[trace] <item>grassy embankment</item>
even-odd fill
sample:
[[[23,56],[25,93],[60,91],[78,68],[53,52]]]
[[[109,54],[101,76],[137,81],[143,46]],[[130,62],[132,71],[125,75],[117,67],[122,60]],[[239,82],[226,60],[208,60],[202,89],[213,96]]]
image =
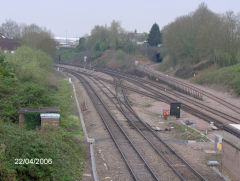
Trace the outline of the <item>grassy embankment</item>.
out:
[[[0,180],[80,180],[82,173],[82,169],[84,165],[84,157],[85,151],[81,143],[72,136],[75,134],[82,134],[78,119],[76,115],[74,102],[72,92],[72,88],[65,78],[55,72],[52,71],[51,60],[47,55],[40,51],[33,50],[26,47],[21,47],[13,54],[8,54],[2,57],[0,69],[0,125]],[[49,127],[30,129],[25,126],[21,127],[18,124],[18,109],[21,107],[41,107],[44,106],[60,106],[61,121],[60,127]],[[44,159],[51,159],[53,164],[15,164],[16,159],[33,159],[31,158]]]
[[[224,88],[233,90],[235,93],[240,94],[240,64],[238,64],[228,67],[220,68],[216,68],[216,67],[208,71],[206,71],[202,73],[197,77],[196,82],[196,83],[203,84],[217,84],[223,86]]]
[[[185,75],[196,83],[204,85],[213,85],[211,86],[217,85],[223,87],[223,89],[228,90],[237,94],[240,94],[240,64],[230,66],[226,67],[220,67],[216,65],[212,65],[211,67],[205,67],[201,70],[199,72],[193,71],[195,70],[190,70],[189,74],[194,74],[194,72],[198,73],[197,74],[195,78],[192,77],[187,75],[187,73],[185,73]],[[175,71],[172,69],[165,68],[167,67],[167,63],[163,63],[156,68],[156,70],[163,71],[167,73],[172,73]]]

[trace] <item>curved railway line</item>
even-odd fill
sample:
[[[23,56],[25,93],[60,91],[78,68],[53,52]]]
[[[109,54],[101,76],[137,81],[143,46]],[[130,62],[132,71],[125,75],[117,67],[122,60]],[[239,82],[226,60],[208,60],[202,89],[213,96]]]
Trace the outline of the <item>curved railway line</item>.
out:
[[[180,81],[175,78],[167,76],[165,76],[161,73],[157,73],[153,72],[152,71],[149,67],[149,65],[146,65],[141,69],[144,73],[152,75],[159,78],[162,81],[167,81],[168,84],[172,84],[174,83],[185,87],[193,90],[213,100],[214,100],[219,103],[230,109],[239,114],[240,114],[240,107],[237,106],[231,103],[226,101],[223,99],[216,96],[209,92],[203,90],[197,87],[184,82]]]
[[[227,124],[232,123],[240,123],[239,119],[225,113],[219,111],[208,106],[202,104],[195,100],[190,99],[190,98],[185,99],[183,98],[187,96],[183,96],[179,94],[176,94],[179,96],[186,101],[187,101],[191,104],[194,104],[195,108],[185,103],[182,104],[182,109],[189,113],[198,117],[208,122],[214,122],[215,125],[221,129],[223,129],[228,132],[240,138],[240,136],[239,132]],[[127,89],[138,93],[152,98],[158,100],[162,101],[166,103],[176,102],[176,99],[173,98],[168,95],[163,93],[164,92],[161,87],[161,86],[156,83],[150,82],[135,76],[123,74],[120,72],[118,72],[110,70],[105,70],[101,69],[97,71],[109,74],[114,77],[125,79],[129,81],[137,86],[142,88],[146,90],[148,92],[138,90],[138,89],[131,87],[124,87],[127,88]],[[111,82],[112,81],[102,79],[102,80],[107,82]],[[205,108],[204,112],[201,110]],[[160,90],[156,90],[156,88],[158,89]],[[172,95],[174,94],[176,93],[172,93]],[[208,114],[211,113],[212,115]],[[159,91],[162,90],[162,92]],[[170,92],[169,90],[168,93]],[[195,107],[197,106],[198,108]]]
[[[119,73],[116,76],[116,73],[108,70],[109,71],[102,71],[104,72],[112,75],[113,76],[119,77],[129,81],[137,85],[142,88],[152,92],[153,93],[157,95],[165,96],[169,103],[172,102],[176,102],[180,100],[187,102],[184,105],[185,107],[187,103],[188,103],[192,104],[195,106],[199,107],[199,109],[203,109],[205,110],[221,117],[232,123],[239,124],[240,124],[240,119],[232,116],[225,113],[212,108],[206,105],[205,105],[199,101],[197,101],[186,96],[182,94],[176,92],[172,92],[161,86],[155,83],[144,80],[137,77],[126,76]],[[176,99],[169,96],[170,95],[177,97],[179,100],[176,100]],[[151,86],[160,90],[158,90],[154,89],[150,87]],[[140,84],[138,83],[142,83],[142,85]],[[150,86],[148,86],[146,85],[150,85]]]
[[[125,131],[111,113],[106,105],[98,94],[89,83],[88,81],[78,74],[72,71],[73,72],[68,72],[70,73],[80,80],[87,92],[90,98],[94,105],[96,110],[101,118],[111,137],[122,156],[134,180],[144,180],[148,181],[155,180],[159,181],[158,177],[156,175],[152,169],[146,161],[138,149],[133,142],[126,133]]]
[[[127,119],[136,130],[142,135],[144,139],[148,141],[149,143],[158,154],[167,164],[175,173],[180,179],[181,180],[205,180],[205,179],[178,154],[165,142],[158,136],[146,122],[142,120],[132,108],[125,93],[125,89],[124,88],[121,84],[116,82],[115,86],[116,92],[115,90],[116,94],[115,96],[112,91],[103,84],[102,85],[107,89],[109,93],[116,97],[122,113],[126,116]],[[123,100],[121,100],[121,96],[119,96],[117,89],[118,86],[122,88],[121,91],[123,96]]]
[[[152,130],[150,126],[148,126],[145,122],[140,119],[127,101],[128,100],[124,92],[123,93],[124,100],[120,100],[119,96],[117,93],[117,89],[118,85],[122,88],[121,84],[115,84],[116,88],[116,94],[115,94],[99,80],[95,79],[92,76],[91,79],[94,83],[108,98],[113,104],[115,104],[129,122],[137,131],[149,144],[155,151],[172,170],[178,176],[180,180],[185,181],[189,180],[194,181],[200,180],[205,181],[205,179],[192,167],[181,157]],[[146,177],[140,177],[140,180],[151,180],[159,180],[149,164],[142,158],[145,162],[149,169],[152,173],[153,179],[150,178],[149,175]],[[134,179],[138,180],[137,174],[135,174],[140,172],[139,171],[135,171],[128,166],[134,177]],[[79,74],[76,74],[72,72],[68,72],[79,78],[80,78]],[[135,148],[140,155],[142,155],[135,145]],[[116,101],[109,96],[110,94],[114,97]],[[89,86],[91,85],[84,80],[84,82]],[[100,83],[105,89],[104,89],[98,84]],[[134,145],[133,141],[128,141],[130,142]],[[124,132],[123,128],[120,129]],[[111,133],[115,132],[116,131],[112,131]],[[86,89],[86,85],[84,86]],[[124,155],[124,153],[121,154]],[[126,162],[127,158],[125,161]]]
[[[67,72],[73,75],[80,80],[93,104],[96,110],[103,122],[113,141],[121,155],[134,181],[135,180],[158,180],[166,180],[166,176],[170,174],[172,178],[171,180],[192,181],[198,180],[205,181],[206,173],[202,173],[202,175],[193,167],[182,158],[168,143],[161,139],[151,127],[144,120],[143,121],[133,109],[127,96],[126,91],[131,91],[169,104],[173,102],[182,102],[182,109],[189,113],[209,122],[214,122],[216,126],[240,138],[239,132],[227,124],[232,123],[240,124],[240,119],[215,109],[207,105],[202,101],[198,100],[179,92],[173,91],[165,86],[161,86],[161,84],[131,75],[127,75],[117,71],[102,69],[96,71],[102,72],[111,76],[112,80],[104,78],[93,74],[93,71],[77,71],[70,68],[62,67]],[[233,111],[240,115],[240,112],[238,107],[224,100],[213,95],[201,92],[204,95],[208,97],[213,96],[212,99],[231,109],[234,107]],[[123,116],[125,120],[119,119],[114,116],[117,110]],[[196,88],[184,83],[179,83],[183,86],[187,86],[195,91],[200,91]],[[108,84],[115,87],[115,92],[105,85]],[[158,162],[152,161],[153,158],[157,158]],[[171,78],[166,80],[175,82]],[[162,175],[163,171],[160,169],[164,169],[165,175]],[[152,159],[147,153],[151,153]],[[127,82],[127,84],[123,84],[122,81]],[[112,105],[114,105],[114,110],[112,110]]]

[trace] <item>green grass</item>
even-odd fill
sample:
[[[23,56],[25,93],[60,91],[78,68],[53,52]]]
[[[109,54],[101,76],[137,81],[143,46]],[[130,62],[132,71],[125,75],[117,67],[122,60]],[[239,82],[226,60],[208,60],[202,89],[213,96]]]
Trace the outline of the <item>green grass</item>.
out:
[[[80,53],[78,52],[77,51],[77,50],[73,48],[62,48],[58,50],[58,55],[62,56],[61,57],[61,61],[66,62],[71,60]],[[56,59],[58,60],[58,56]]]
[[[221,68],[217,68],[216,66],[213,70],[206,72],[202,73],[196,81],[196,83],[203,84],[219,84],[229,89],[232,89],[235,93],[240,94],[240,64],[235,64],[237,65]]]
[[[201,140],[208,141],[208,139],[206,137],[201,135],[193,129],[187,126],[174,123],[176,124],[172,125],[174,126],[176,133],[176,137],[180,138],[184,140],[194,140],[199,141]]]
[[[117,68],[122,70],[126,72],[132,70],[134,67],[134,63],[135,59],[134,55],[130,54],[127,53],[121,50],[105,50],[107,51],[103,52],[102,56],[94,60],[94,64],[98,67],[103,67],[107,66],[111,68],[116,69]]]
[[[154,116],[159,118],[160,117],[161,119],[162,115],[162,114],[157,113],[153,113]]]
[[[123,87],[117,87],[116,91],[119,93],[121,93],[123,89],[121,88]]]
[[[164,57],[163,61],[159,64],[160,65],[155,68],[155,69],[161,72],[165,72],[165,71],[169,70],[170,67],[173,67],[173,64],[170,58],[168,57],[170,56],[165,56],[167,57]]]
[[[152,106],[152,104],[145,104],[144,107],[147,108],[153,107]]]
[[[82,135],[83,137],[84,133],[83,131],[72,131],[71,134],[74,135]]]
[[[214,153],[212,154],[207,154],[205,158],[206,158],[206,161],[218,161],[219,165],[218,166],[214,166],[220,169],[222,160],[222,154],[218,154]]]
[[[0,164],[0,180],[9,180],[10,175],[13,175],[12,180],[64,180],[79,180],[82,176],[82,171],[85,161],[84,162],[85,151],[84,147],[78,140],[73,137],[73,135],[83,135],[80,124],[76,115],[75,107],[75,102],[73,98],[72,87],[65,79],[58,75],[59,82],[55,89],[48,92],[50,98],[52,103],[60,106],[60,114],[61,116],[60,121],[61,127],[48,127],[32,129],[27,129],[24,127],[19,127],[18,124],[7,121],[0,120]],[[52,164],[44,165],[29,164],[19,165],[14,164],[16,158],[48,158],[52,159]],[[8,100],[10,101],[14,98]]]
[[[60,105],[61,121],[61,126],[65,129],[69,131],[81,131],[81,128],[79,122],[78,117],[76,113],[76,107],[72,89],[72,85],[68,83],[68,79],[59,77],[60,81],[59,80],[58,91],[53,93],[52,96],[55,100],[55,105]]]

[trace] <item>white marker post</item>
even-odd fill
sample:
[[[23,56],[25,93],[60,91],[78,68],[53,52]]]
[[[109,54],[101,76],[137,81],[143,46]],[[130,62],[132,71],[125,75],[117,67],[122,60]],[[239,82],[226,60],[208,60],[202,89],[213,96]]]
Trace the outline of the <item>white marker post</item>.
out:
[[[139,62],[140,61],[135,60],[135,65],[138,66]]]
[[[86,65],[87,60],[87,56],[84,56],[84,63],[85,61],[84,70]]]

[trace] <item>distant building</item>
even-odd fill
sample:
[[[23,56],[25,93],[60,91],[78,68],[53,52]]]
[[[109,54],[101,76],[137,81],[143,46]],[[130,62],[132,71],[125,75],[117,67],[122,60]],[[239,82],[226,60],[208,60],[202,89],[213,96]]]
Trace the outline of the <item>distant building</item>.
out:
[[[75,47],[77,46],[79,42],[79,38],[72,38],[58,37],[54,37],[55,41],[59,42],[58,43],[58,46],[59,48],[62,47],[68,48]]]
[[[147,43],[146,39],[145,41],[137,41],[136,44],[139,45],[146,45]]]
[[[21,45],[20,42],[19,42],[15,40],[6,38],[3,34],[0,33],[0,49],[7,51],[15,52],[13,51],[17,49],[17,47],[19,47]]]
[[[146,40],[144,39],[143,39],[142,35],[143,37],[143,33],[137,33],[136,31],[134,32],[129,32],[127,35],[129,40],[134,43],[138,45],[147,45],[148,44]]]

